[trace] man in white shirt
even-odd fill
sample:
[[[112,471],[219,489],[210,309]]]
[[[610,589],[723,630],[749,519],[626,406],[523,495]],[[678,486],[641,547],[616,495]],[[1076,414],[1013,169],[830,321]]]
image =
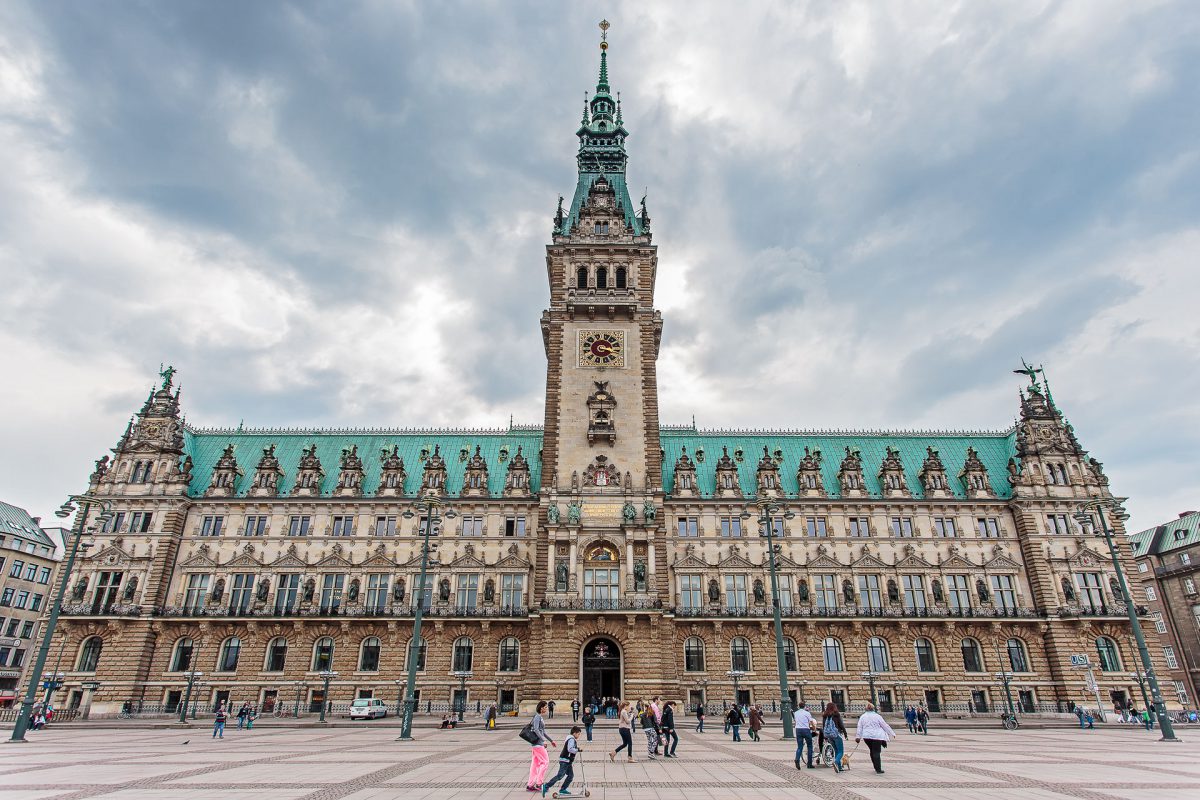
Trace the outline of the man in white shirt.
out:
[[[801,768],[800,763],[804,746],[807,745],[808,750],[807,767],[813,769],[813,729],[815,722],[814,717],[806,708],[804,702],[799,702],[794,715],[794,724],[797,747],[794,762],[797,769]]]

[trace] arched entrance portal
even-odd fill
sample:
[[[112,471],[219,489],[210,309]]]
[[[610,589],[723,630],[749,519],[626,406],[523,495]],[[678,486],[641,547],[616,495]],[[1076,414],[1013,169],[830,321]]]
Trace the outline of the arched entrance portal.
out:
[[[581,655],[581,701],[587,703],[607,697],[621,698],[622,694],[622,662],[620,648],[612,639],[601,637],[584,644]]]

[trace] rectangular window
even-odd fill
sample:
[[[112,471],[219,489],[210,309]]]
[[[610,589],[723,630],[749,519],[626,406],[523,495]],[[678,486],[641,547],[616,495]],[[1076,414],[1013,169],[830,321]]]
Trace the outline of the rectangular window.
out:
[[[99,574],[97,586],[93,601],[93,613],[105,613],[117,599],[123,576],[122,572],[112,571],[114,572],[104,571]]]
[[[684,538],[698,538],[698,519],[695,517],[682,517],[677,519],[677,536]]]
[[[29,609],[33,611],[40,611],[45,597],[42,594],[32,593]]]
[[[38,565],[31,563],[27,565],[24,576],[24,580],[30,581],[34,581],[36,577]]]
[[[903,596],[904,609],[911,611],[924,611],[926,607],[926,598],[923,577],[919,575],[908,575],[902,576]]]
[[[23,623],[21,631],[21,638],[29,639],[33,638],[34,624],[34,620],[28,620]]]
[[[150,529],[152,513],[148,512],[133,512],[130,516],[130,527],[129,529],[131,533],[148,532]]]
[[[51,573],[50,567],[41,567],[37,581],[39,584],[49,584]]]
[[[950,609],[964,613],[971,609],[970,593],[968,587],[968,578],[964,575],[946,575],[947,600]]]
[[[27,606],[30,593],[28,590],[21,590],[17,592],[13,605],[14,608],[23,609]]]
[[[817,609],[822,610],[832,610],[837,608],[837,589],[835,576],[831,574],[819,574],[813,576],[813,593]]]
[[[914,536],[912,521],[911,517],[891,517],[891,529],[893,537],[902,538],[913,538]]]
[[[1176,669],[1179,667],[1174,649],[1170,646],[1164,646],[1164,655],[1167,666],[1172,669]]]
[[[517,574],[505,574],[501,576],[501,584],[502,592],[501,601],[504,608],[514,609],[523,607],[523,590],[524,576]]]
[[[345,578],[345,574],[327,574],[323,576],[320,600],[320,606],[325,609],[335,609],[339,607],[344,586]]]
[[[508,517],[505,521],[505,530],[504,535],[507,537],[524,537],[526,534],[526,518],[522,516],[516,517]]]
[[[824,538],[827,536],[826,521],[824,517],[806,517],[806,535],[812,538]]]
[[[780,608],[785,611],[791,610],[793,606],[792,599],[792,578],[788,575],[779,575],[777,578]]]
[[[1145,593],[1147,600],[1152,601],[1156,601],[1156,590],[1152,587],[1145,587]]]
[[[1162,612],[1154,611],[1152,617],[1156,631],[1161,634],[1167,632],[1167,627],[1163,617]]]
[[[244,536],[264,536],[266,531],[268,518],[266,515],[251,515],[246,517],[243,533]]]
[[[850,517],[847,522],[848,526],[848,534],[850,537],[863,538],[871,536],[867,517]]]
[[[584,569],[584,601],[611,601],[619,598],[619,573],[617,568]]]
[[[481,537],[483,534],[484,517],[480,516],[462,516],[461,535],[465,537]]]
[[[1013,577],[1009,575],[991,575],[993,600],[995,607],[1010,610],[1017,609],[1016,595]]]
[[[186,586],[184,608],[190,613],[200,612],[204,607],[209,583],[209,575],[192,574],[188,576],[188,581]]]
[[[217,515],[207,515],[202,518],[199,536],[205,537],[213,537],[220,536],[223,526],[223,516]]]
[[[683,609],[698,609],[703,607],[702,585],[702,576],[696,575],[683,575],[679,577],[680,595],[680,604]]]
[[[882,598],[880,589],[879,576],[875,575],[858,575],[859,599],[860,606],[875,609],[882,609]]]
[[[994,517],[980,517],[976,519],[978,535],[982,538],[1000,538],[999,520]]]
[[[469,575],[461,575],[457,576],[456,598],[456,604],[459,609],[471,609],[477,606],[479,576],[475,574]]]
[[[419,516],[418,523],[417,535],[423,537],[428,529],[430,536],[439,536],[441,532],[441,519],[437,518],[429,530],[429,521],[427,516]]]
[[[958,534],[954,518],[944,517],[939,517],[934,519],[934,530],[935,536],[942,538],[956,538]]]
[[[1096,611],[1101,610],[1104,606],[1104,597],[1101,585],[1101,577],[1099,573],[1080,573],[1076,575],[1080,603],[1084,608]]]
[[[396,533],[397,516],[375,516],[374,536],[394,536]]]
[[[412,581],[413,589],[412,591],[413,599],[420,604],[423,609],[428,610],[432,604],[433,589],[435,581],[435,576],[431,574],[426,574],[423,586],[419,575],[414,576]]]
[[[293,515],[289,520],[288,535],[294,537],[305,537],[309,536],[311,524],[311,517],[307,515]]]
[[[21,560],[14,560],[12,563],[9,574],[11,578],[20,579],[25,562]]]
[[[1051,514],[1046,517],[1048,525],[1047,529],[1050,534],[1065,535],[1072,535],[1072,530],[1066,514]]]
[[[1138,563],[1138,570],[1140,573],[1144,573],[1148,571],[1148,564],[1143,561]]]
[[[747,579],[746,575],[725,575],[726,606],[729,611],[743,611],[748,608]]]
[[[124,530],[124,526],[126,514],[125,512],[116,512],[110,519],[104,530],[108,533],[120,532]]]
[[[11,607],[15,592],[15,590],[11,587],[6,587],[0,595],[0,606]]]
[[[243,613],[250,608],[253,600],[254,586],[254,574],[240,573],[232,576],[232,586],[230,600],[234,613]]]
[[[369,574],[366,593],[366,607],[373,609],[381,609],[388,604],[389,576],[385,574]]]
[[[1184,588],[1185,594],[1191,595],[1195,595],[1197,592],[1194,580],[1190,577],[1184,579]]]
[[[741,517],[721,517],[720,522],[721,537],[730,538],[737,538],[742,536]]]
[[[1181,553],[1179,556],[1179,564],[1186,566],[1191,564],[1191,559],[1190,554],[1186,553]]]
[[[354,528],[354,517],[349,515],[339,515],[332,518],[331,531],[331,536],[336,537],[349,537],[353,536]]]
[[[300,574],[282,574],[278,578],[275,600],[275,613],[280,614],[290,614],[295,610],[300,580]]]

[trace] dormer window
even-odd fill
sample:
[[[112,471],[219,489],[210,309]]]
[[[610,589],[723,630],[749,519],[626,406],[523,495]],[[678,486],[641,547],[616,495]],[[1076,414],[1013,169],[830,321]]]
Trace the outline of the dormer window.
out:
[[[594,225],[594,231],[596,235],[607,235],[609,232],[609,224],[606,220],[606,222],[596,222]]]
[[[1065,465],[1052,463],[1047,465],[1047,469],[1049,474],[1049,480],[1052,485],[1069,485],[1069,481],[1067,475]]]

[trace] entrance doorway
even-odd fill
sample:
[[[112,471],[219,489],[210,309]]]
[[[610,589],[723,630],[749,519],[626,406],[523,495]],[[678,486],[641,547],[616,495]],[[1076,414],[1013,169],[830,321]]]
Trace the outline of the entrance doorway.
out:
[[[1118,711],[1128,708],[1129,703],[1127,693],[1122,690],[1112,690],[1110,693],[1110,698],[1115,710]]]
[[[589,642],[584,646],[581,656],[581,703],[600,703],[605,697],[622,698],[622,664],[619,646],[611,639],[602,636]]]

